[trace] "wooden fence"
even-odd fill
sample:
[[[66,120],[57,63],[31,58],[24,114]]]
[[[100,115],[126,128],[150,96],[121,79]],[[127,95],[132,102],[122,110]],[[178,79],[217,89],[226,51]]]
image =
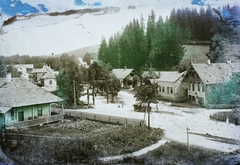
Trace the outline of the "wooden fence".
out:
[[[14,122],[14,127],[18,128],[22,128],[34,126],[38,126],[37,125],[49,123],[63,120],[64,118],[64,114],[60,114],[58,115],[54,115],[46,117],[39,118],[37,119],[28,120],[15,123]]]
[[[103,122],[107,123],[116,124],[122,125],[127,124],[144,125],[145,123],[145,121],[144,120],[131,118],[121,117],[105,115],[89,113],[85,112],[73,111],[65,111],[65,112],[67,115],[79,117],[84,118],[90,120]]]

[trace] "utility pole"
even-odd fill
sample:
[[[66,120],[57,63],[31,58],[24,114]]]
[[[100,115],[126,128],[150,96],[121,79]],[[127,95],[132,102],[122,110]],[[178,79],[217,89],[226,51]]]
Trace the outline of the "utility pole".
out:
[[[75,80],[73,80],[73,84],[74,96],[74,110],[76,107],[76,99],[75,86]]]
[[[186,131],[187,129],[187,148],[189,151],[189,130],[190,130],[187,126]]]
[[[107,96],[107,104],[109,104],[109,97],[108,92],[109,94],[108,90],[109,92],[109,84],[108,86],[109,81],[107,81],[107,92],[106,90]]]
[[[154,77],[154,91],[155,97],[156,107],[156,111],[158,111],[158,104],[156,91],[156,87],[155,76]]]
[[[150,130],[150,103],[148,98],[148,127]]]
[[[87,89],[87,103],[89,106],[89,89]]]
[[[93,101],[93,105],[95,105],[95,95],[94,88],[95,90],[94,81],[94,76],[92,76],[92,95]]]

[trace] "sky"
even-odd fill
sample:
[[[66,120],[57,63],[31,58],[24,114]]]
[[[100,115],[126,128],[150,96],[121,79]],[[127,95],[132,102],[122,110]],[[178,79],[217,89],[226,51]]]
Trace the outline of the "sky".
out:
[[[169,15],[172,9],[185,8],[185,7],[194,8],[206,7],[208,5],[215,7],[231,4],[230,5],[238,4],[236,0],[153,0],[57,0],[0,0],[0,23],[1,27],[0,32],[0,55],[7,56],[18,54],[21,55],[31,55],[29,56],[42,55],[59,54],[78,49],[86,46],[99,45],[103,36],[106,40],[111,36],[119,31],[127,24],[135,18],[139,19],[142,14],[146,21],[148,16],[153,9],[157,16],[161,15],[164,18]],[[62,16],[54,17],[46,16],[47,13],[56,12],[63,12],[69,10],[74,10],[92,8],[103,8],[105,7],[117,9],[113,7],[119,7],[118,11],[112,10],[114,11],[109,10],[105,13],[89,14],[80,15]],[[17,21],[10,25],[2,27],[3,21],[15,15],[20,15]],[[128,9],[128,6],[135,6],[135,9]],[[31,14],[35,14],[35,16],[30,16]],[[77,26],[81,24],[85,26]]]

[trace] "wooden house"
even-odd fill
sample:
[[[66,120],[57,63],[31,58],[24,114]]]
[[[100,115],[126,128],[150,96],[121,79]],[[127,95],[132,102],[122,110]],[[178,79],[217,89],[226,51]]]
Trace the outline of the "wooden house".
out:
[[[9,127],[13,126],[17,128],[27,127],[58,121],[64,118],[62,112],[56,115],[52,115],[52,104],[60,104],[63,100],[60,98],[39,87],[36,85],[24,79],[17,79],[19,78],[13,79],[9,78],[10,76],[6,79],[1,79],[0,84],[0,119],[2,128]]]
[[[233,69],[231,65],[227,63],[210,63],[210,59],[207,63],[195,64],[191,63],[188,70],[186,75],[183,81],[184,86],[187,92],[187,101],[188,101],[192,103],[199,104],[203,106],[207,106],[215,107],[217,106],[211,106],[209,102],[208,102],[210,95],[211,97],[212,91],[216,88],[218,84],[226,83],[229,81],[233,71]]]
[[[112,72],[119,80],[121,84],[121,87],[129,88],[129,85],[133,85],[130,82],[132,81],[134,76],[136,75],[140,76],[134,69],[130,69],[125,68],[121,69],[113,69]]]

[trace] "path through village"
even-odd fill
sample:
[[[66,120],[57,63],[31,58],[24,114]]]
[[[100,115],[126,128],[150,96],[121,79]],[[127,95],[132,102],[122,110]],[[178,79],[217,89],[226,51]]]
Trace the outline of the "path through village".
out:
[[[175,107],[166,102],[160,102],[157,109],[155,104],[151,104],[152,110],[150,114],[150,125],[151,127],[164,129],[164,139],[158,144],[162,145],[167,141],[175,141],[187,144],[187,127],[189,130],[189,143],[191,149],[191,145],[200,146],[225,152],[233,152],[240,149],[240,127],[230,123],[221,122],[210,120],[209,116],[215,112],[222,111],[229,111],[232,109],[215,109],[197,108]],[[132,93],[126,90],[119,91],[118,98],[119,103],[111,103],[107,104],[106,98],[102,96],[97,96],[95,102],[95,109],[83,109],[75,110],[73,111],[89,112],[87,113],[101,114],[139,119],[144,119],[144,113],[134,111],[133,104],[136,103],[134,96]],[[142,150],[142,154],[155,148],[156,146],[148,148]],[[232,141],[238,142],[237,144],[230,143]],[[81,100],[86,101],[84,97],[82,97]],[[147,122],[147,116],[145,116],[146,124]]]

